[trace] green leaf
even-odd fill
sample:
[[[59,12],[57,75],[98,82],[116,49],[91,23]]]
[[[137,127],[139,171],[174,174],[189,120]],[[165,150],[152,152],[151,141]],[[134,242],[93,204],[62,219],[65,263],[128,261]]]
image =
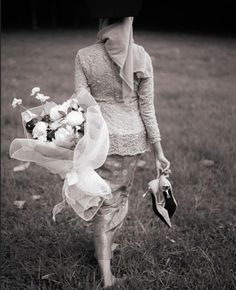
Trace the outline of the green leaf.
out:
[[[64,111],[58,110],[58,111],[64,118],[66,115],[66,113]]]

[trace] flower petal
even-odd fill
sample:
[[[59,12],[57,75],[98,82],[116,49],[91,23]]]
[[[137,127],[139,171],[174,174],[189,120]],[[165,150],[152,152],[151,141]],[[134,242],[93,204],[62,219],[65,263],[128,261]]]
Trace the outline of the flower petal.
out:
[[[37,116],[37,115],[33,113],[28,110],[26,111],[22,114],[24,122],[26,122],[26,123],[33,119],[34,118],[38,117]]]
[[[39,93],[38,92],[35,96],[36,99],[44,103],[44,102],[50,98],[49,96],[45,96],[44,94]]]
[[[37,93],[40,92],[40,88],[38,87],[34,87],[31,92],[31,96],[33,96]]]
[[[17,208],[22,209],[23,209],[24,205],[26,201],[27,200],[17,200],[13,202],[15,203],[14,204]]]
[[[20,99],[14,98],[12,103],[12,107],[15,108],[16,108],[17,105],[21,105],[22,103],[22,99]]]

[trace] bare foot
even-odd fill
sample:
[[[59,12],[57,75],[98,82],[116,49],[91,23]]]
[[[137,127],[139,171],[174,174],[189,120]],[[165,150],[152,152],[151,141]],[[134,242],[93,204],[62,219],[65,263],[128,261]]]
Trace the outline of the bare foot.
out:
[[[108,289],[113,286],[117,286],[121,284],[125,281],[126,277],[120,278],[114,277],[116,276],[111,275],[110,279],[107,279],[107,281],[104,280],[104,289]]]

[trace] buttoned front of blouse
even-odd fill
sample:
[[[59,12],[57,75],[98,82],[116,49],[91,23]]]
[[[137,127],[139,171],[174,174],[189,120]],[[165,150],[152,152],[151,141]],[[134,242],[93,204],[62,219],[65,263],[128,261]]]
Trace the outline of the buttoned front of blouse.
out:
[[[122,95],[122,81],[119,75],[119,67],[111,60],[106,51],[103,43],[97,43],[78,51],[75,61],[75,92],[77,92],[82,88],[88,89],[98,103],[108,127],[110,140],[110,146],[108,155],[114,154],[125,155],[135,155],[150,150],[149,143],[154,143],[161,140],[160,132],[158,126],[155,113],[154,102],[154,95],[153,76],[148,78],[141,78],[141,74],[138,72],[134,74],[134,91],[129,103],[124,103]],[[140,45],[139,47],[143,52],[143,57],[150,57]]]

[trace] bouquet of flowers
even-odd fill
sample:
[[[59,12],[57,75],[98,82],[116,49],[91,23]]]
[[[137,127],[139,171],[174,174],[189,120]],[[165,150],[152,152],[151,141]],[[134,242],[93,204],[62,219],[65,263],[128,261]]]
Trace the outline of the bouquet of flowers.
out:
[[[16,99],[15,97],[11,105],[15,108],[17,105],[22,107],[26,110],[23,116],[23,120],[24,126],[27,132],[30,136],[34,139],[45,142],[54,142],[55,145],[66,148],[71,149],[75,147],[79,140],[83,137],[84,133],[84,124],[86,117],[84,110],[78,103],[78,99],[74,96],[70,99],[58,105],[53,102],[46,102],[50,97],[40,93],[40,88],[34,87],[31,94],[33,96],[42,103],[42,109],[37,110],[37,114],[33,113],[28,109],[22,106],[22,99]]]
[[[87,90],[83,89],[78,94],[73,94],[71,98],[60,104],[47,101],[51,97],[46,96],[40,92],[40,88],[34,87],[32,91],[31,95],[41,102],[40,106],[28,109],[22,106],[22,100],[14,98],[12,105],[14,108],[18,106],[23,107],[22,118],[23,126],[26,138],[18,138],[13,140],[10,146],[10,156],[18,160],[30,162],[34,162],[43,167],[48,169],[51,173],[58,174],[65,180],[62,190],[62,194],[63,200],[53,208],[53,219],[63,208],[67,202],[74,210],[77,214],[85,220],[90,220],[95,214],[104,200],[111,198],[111,190],[108,184],[96,173],[95,169],[99,168],[105,161],[108,153],[109,145],[109,136],[107,127],[101,113],[100,108],[93,97]]]

